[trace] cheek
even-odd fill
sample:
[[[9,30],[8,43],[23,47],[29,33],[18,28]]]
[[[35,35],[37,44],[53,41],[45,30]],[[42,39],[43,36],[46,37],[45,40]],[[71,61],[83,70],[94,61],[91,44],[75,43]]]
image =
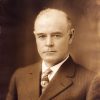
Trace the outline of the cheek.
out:
[[[63,41],[61,42],[57,45],[58,54],[59,53],[61,55],[66,55],[66,54],[68,51],[68,43],[67,42],[69,41]]]
[[[39,49],[40,47],[41,49],[42,45],[41,41],[37,40],[36,39],[36,44]]]
[[[42,43],[38,41],[36,43],[38,51],[38,52],[42,52],[44,48],[43,43]]]
[[[37,46],[38,51],[41,51],[43,47],[42,45],[38,43]]]
[[[56,42],[57,47],[60,49],[68,48],[69,43],[68,39],[63,39],[63,40]]]

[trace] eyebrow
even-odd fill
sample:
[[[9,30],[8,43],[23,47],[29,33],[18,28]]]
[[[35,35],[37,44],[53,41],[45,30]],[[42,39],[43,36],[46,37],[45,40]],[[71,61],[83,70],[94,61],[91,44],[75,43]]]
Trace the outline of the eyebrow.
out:
[[[52,32],[51,35],[58,34],[62,34],[62,32]],[[36,33],[34,34],[40,35],[47,34],[45,33]]]
[[[38,33],[34,34],[40,36],[41,35],[45,35],[45,33]]]
[[[62,32],[54,32],[51,34],[62,34]]]

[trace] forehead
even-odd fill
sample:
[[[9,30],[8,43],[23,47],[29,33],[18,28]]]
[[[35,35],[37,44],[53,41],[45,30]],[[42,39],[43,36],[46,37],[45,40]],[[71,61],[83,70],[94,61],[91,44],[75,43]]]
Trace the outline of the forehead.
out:
[[[48,8],[48,9],[41,11],[38,15],[36,19],[36,21],[40,19],[38,18],[47,17],[51,17],[51,16],[55,18],[56,17],[57,19],[57,16],[64,17],[68,18],[67,17],[68,15],[64,12],[60,10],[54,9],[52,9]]]
[[[59,28],[63,27],[63,28],[68,26],[68,23],[67,16],[68,18],[67,14],[62,11],[57,10],[53,9],[49,9],[41,12],[40,13],[37,17],[35,22],[34,29],[41,28],[43,29],[45,27],[46,30],[46,27],[49,27],[50,30],[50,27]]]

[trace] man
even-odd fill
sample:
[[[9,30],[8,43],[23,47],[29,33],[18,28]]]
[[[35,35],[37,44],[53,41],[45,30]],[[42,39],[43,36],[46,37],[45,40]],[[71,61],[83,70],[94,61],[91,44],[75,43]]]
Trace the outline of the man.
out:
[[[37,47],[39,54],[42,59],[42,63],[41,61],[35,64],[29,66],[25,68],[18,69],[14,74],[11,80],[9,91],[7,95],[7,99],[5,100],[86,100],[88,92],[89,86],[94,75],[94,74],[85,68],[79,65],[74,62],[69,54],[69,46],[72,42],[74,35],[74,28],[70,19],[67,13],[61,10],[50,8],[49,8],[40,12],[35,21],[34,28],[34,32],[36,39]],[[49,70],[49,71],[46,70],[50,69]]]

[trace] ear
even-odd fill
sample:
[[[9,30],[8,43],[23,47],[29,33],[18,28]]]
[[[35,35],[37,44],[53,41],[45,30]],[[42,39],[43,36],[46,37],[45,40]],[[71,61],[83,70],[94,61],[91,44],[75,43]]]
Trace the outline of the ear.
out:
[[[73,40],[75,32],[75,29],[73,28],[71,28],[69,35],[69,44],[71,44]]]

